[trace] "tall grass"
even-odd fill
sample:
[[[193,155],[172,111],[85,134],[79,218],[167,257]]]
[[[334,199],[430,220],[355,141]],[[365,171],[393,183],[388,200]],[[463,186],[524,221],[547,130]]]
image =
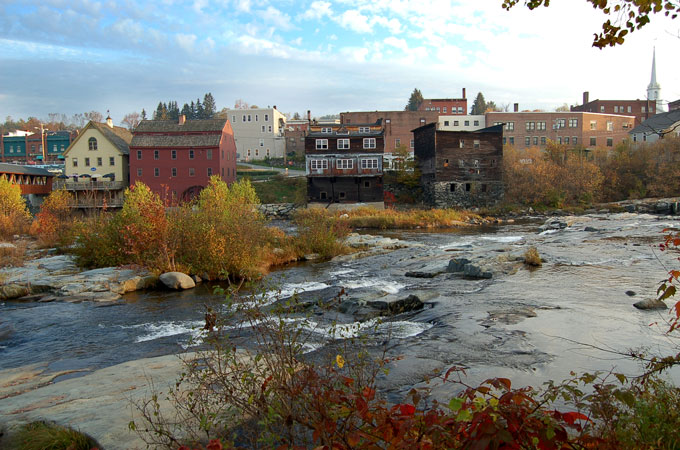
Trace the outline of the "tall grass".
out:
[[[20,428],[13,440],[13,448],[17,450],[87,450],[99,448],[95,440],[80,432],[70,428],[51,423],[41,421],[37,421],[25,425]]]
[[[405,211],[390,209],[381,210],[365,207],[352,210],[333,212],[325,210],[308,210],[321,212],[313,213],[308,212],[305,214],[314,214],[332,221],[342,221],[350,228],[389,229],[441,228],[447,228],[465,225],[472,220],[483,220],[481,216],[466,211],[451,209],[416,209]]]

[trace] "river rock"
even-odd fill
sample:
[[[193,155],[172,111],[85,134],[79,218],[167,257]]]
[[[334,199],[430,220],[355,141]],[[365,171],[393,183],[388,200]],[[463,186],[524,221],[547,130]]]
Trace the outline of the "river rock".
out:
[[[595,232],[599,231],[598,229],[590,226],[588,226],[584,228],[585,233],[586,232]]]
[[[647,299],[643,300],[634,303],[634,307],[640,310],[664,310],[669,307],[662,301],[652,298]]]
[[[183,273],[179,272],[167,272],[159,276],[160,281],[167,287],[171,289],[190,289],[195,287],[195,283],[193,279],[187,275]]]
[[[307,261],[311,261],[320,259],[322,257],[317,253],[311,253],[303,256],[303,259]]]
[[[463,272],[466,265],[470,264],[470,260],[466,258],[458,258],[450,260],[446,272],[451,273],[456,273]]]
[[[0,285],[0,300],[9,300],[18,298],[23,297],[30,294],[30,290],[28,286],[15,283],[4,285]]]
[[[451,273],[459,273],[468,278],[485,279],[489,279],[493,276],[491,271],[478,265],[473,263],[468,258],[457,258],[451,260],[447,268],[446,272]]]
[[[200,276],[193,274],[195,275],[191,275],[191,277],[195,284],[198,284],[202,282],[203,281]]]
[[[433,278],[441,273],[439,272],[426,272],[414,271],[410,271],[405,273],[406,278],[407,277],[416,278]]]
[[[158,278],[152,275],[146,276],[135,276],[129,279],[123,281],[119,283],[115,283],[111,284],[110,289],[111,291],[121,295],[126,293],[149,288],[155,287],[158,282]]]
[[[540,231],[554,230],[558,230],[562,229],[567,228],[568,225],[567,222],[554,218],[550,218],[541,226],[539,228]]]
[[[400,314],[404,312],[413,311],[423,309],[424,305],[418,296],[411,294],[405,298],[399,299],[389,298],[387,297],[381,300],[368,302],[368,306],[380,310],[385,315],[393,315]]]

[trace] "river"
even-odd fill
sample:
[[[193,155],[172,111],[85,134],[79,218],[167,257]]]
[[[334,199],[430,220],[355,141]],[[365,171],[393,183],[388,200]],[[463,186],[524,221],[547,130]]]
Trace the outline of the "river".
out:
[[[344,288],[346,305],[362,305],[362,299],[378,300],[384,296],[401,297],[416,294],[425,304],[425,308],[385,318],[382,322],[366,319],[359,308],[348,307],[312,316],[316,332],[310,338],[309,350],[312,355],[347,335],[328,335],[329,326],[334,320],[370,335],[369,345],[401,358],[390,365],[390,374],[379,382],[395,399],[434,374],[440,374],[453,365],[465,367],[471,384],[493,376],[511,377],[518,386],[568,377],[570,371],[615,370],[631,374],[640,373],[639,364],[613,353],[643,346],[653,353],[677,353],[676,340],[663,335],[664,325],[649,325],[669,317],[667,312],[639,311],[631,305],[636,301],[654,296],[659,281],[679,262],[657,248],[664,228],[680,226],[678,217],[623,213],[560,217],[567,227],[540,231],[544,219],[536,218],[498,226],[440,231],[383,232],[379,234],[405,241],[410,246],[359,258],[338,258],[328,262],[300,264],[271,273],[265,281],[285,294],[300,293],[302,298],[328,298]],[[215,295],[207,283],[187,292],[151,291],[126,294],[122,301],[110,304],[83,302],[30,303],[6,301],[0,305],[0,316],[15,332],[0,342],[0,370],[38,362],[49,362],[49,370],[93,370],[131,360],[184,351],[203,324],[205,305],[220,310],[223,296]],[[451,258],[468,258],[493,269],[492,279],[469,279],[444,271]],[[515,260],[533,245],[545,261],[541,268],[530,270]],[[429,279],[404,276],[410,270],[438,274]],[[434,394],[446,395],[447,386],[431,385]]]

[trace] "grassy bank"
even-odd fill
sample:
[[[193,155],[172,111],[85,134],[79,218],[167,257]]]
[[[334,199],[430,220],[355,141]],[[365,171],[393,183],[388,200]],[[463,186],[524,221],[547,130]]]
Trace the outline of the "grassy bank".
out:
[[[306,179],[303,177],[285,177],[280,174],[268,180],[252,184],[261,203],[289,203],[304,204],[306,201]]]

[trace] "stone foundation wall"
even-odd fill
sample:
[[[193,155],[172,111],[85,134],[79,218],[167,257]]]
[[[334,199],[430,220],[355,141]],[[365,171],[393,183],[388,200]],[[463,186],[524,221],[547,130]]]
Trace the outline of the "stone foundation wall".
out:
[[[291,203],[284,203],[280,204],[262,204],[257,206],[264,216],[268,218],[279,219],[290,219],[294,211],[300,208],[306,207],[303,205]]]
[[[469,208],[494,205],[504,197],[504,187],[502,182],[489,182],[467,181],[465,182],[431,182],[427,183],[423,186],[425,203],[438,208],[457,207]]]

